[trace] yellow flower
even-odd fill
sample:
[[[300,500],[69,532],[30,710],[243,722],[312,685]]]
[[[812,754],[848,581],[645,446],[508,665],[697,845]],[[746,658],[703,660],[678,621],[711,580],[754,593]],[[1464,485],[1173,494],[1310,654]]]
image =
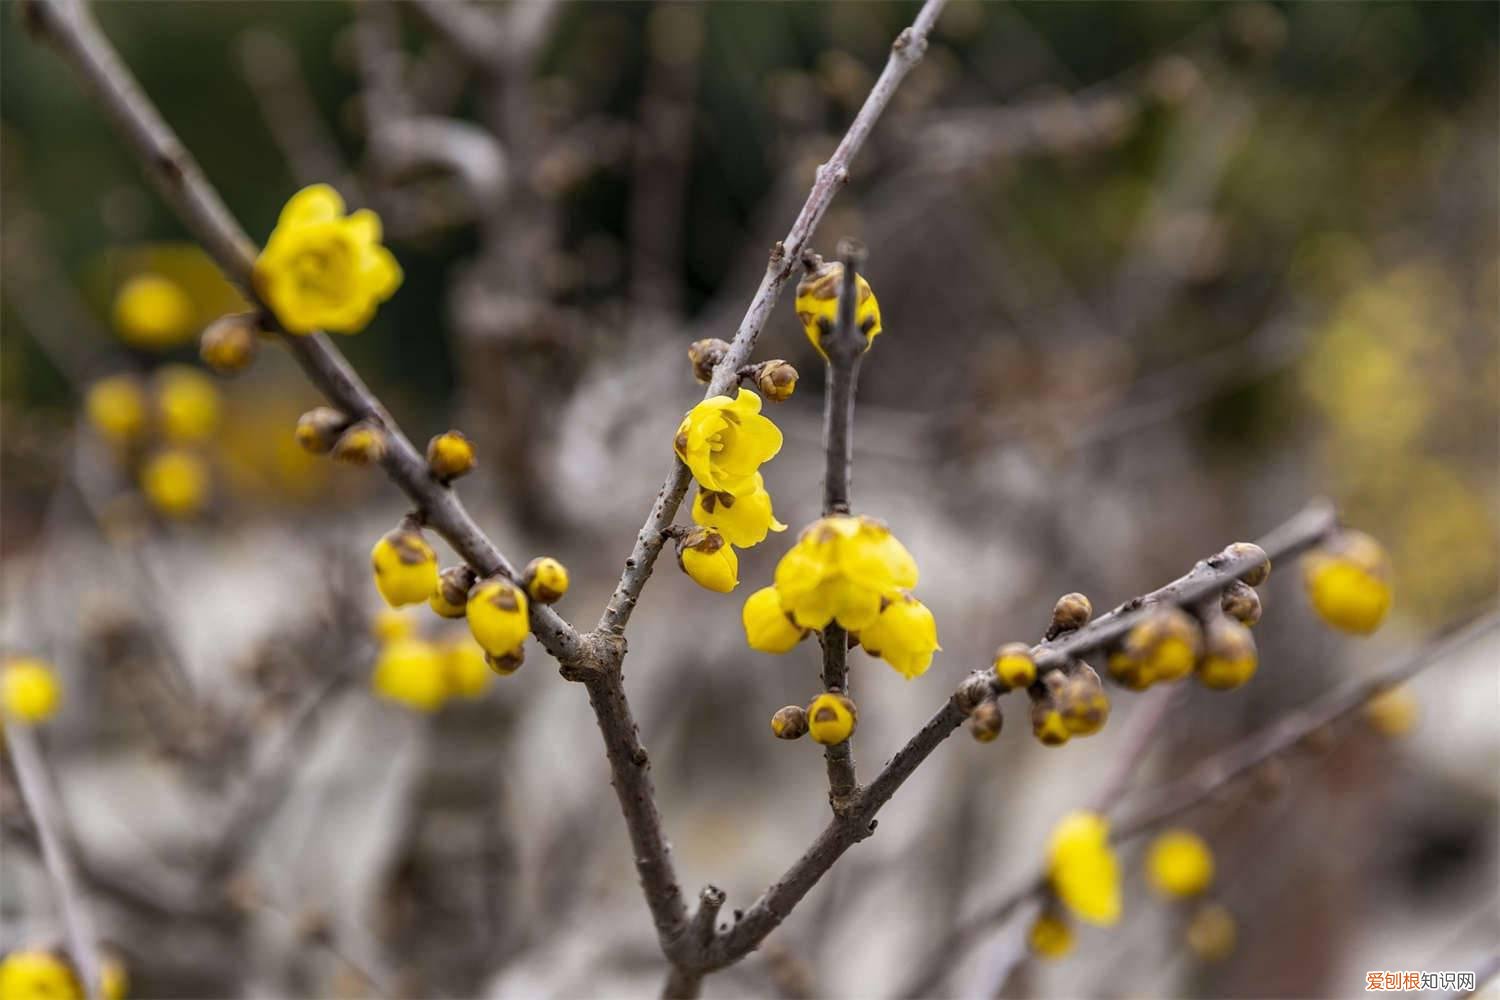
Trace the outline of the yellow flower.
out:
[[[1418,720],[1419,710],[1417,701],[1407,686],[1401,685],[1382,692],[1366,703],[1362,710],[1365,720],[1380,734],[1392,737],[1402,736],[1412,731]]]
[[[218,426],[221,408],[219,391],[212,379],[193,368],[183,365],[171,365],[161,369],[155,377],[156,404],[161,420],[162,431],[168,440],[180,443],[198,442],[208,438]]]
[[[69,966],[53,953],[36,949],[13,951],[0,960],[0,1000],[82,1000],[83,993]]]
[[[22,657],[8,660],[0,670],[0,702],[7,716],[28,723],[44,722],[55,713],[61,702],[61,689],[52,667],[39,659]]]
[[[343,333],[357,333],[369,323],[379,303],[390,297],[402,281],[402,272],[391,253],[379,243],[382,235],[380,217],[367,209],[345,216],[343,199],[327,184],[316,184],[299,191],[286,205],[266,245],[255,262],[252,279],[260,297],[290,333],[307,334],[320,329]]]
[[[1028,933],[1028,945],[1033,953],[1043,958],[1054,959],[1064,957],[1072,950],[1074,943],[1072,929],[1061,914],[1047,911],[1042,911],[1033,923]]]
[[[451,430],[430,439],[427,450],[427,459],[430,471],[439,481],[448,482],[471,471],[476,465],[475,451],[471,442],[459,431]]]
[[[448,694],[448,682],[445,672],[445,659],[438,647],[423,639],[403,638],[385,644],[379,653],[371,683],[377,694],[423,712],[432,712],[441,707]]]
[[[198,313],[193,301],[180,284],[162,275],[149,273],[135,276],[126,281],[117,292],[113,305],[113,322],[122,339],[133,346],[150,349],[164,349],[180,344],[193,334],[197,325]]]
[[[100,955],[100,986],[104,1000],[125,1000],[129,989],[129,973],[123,961],[112,955]]]
[[[1024,643],[1010,643],[1003,646],[996,652],[993,667],[996,676],[1010,689],[1029,687],[1036,679],[1037,673],[1030,646]]]
[[[1049,840],[1048,857],[1048,876],[1055,893],[1080,919],[1102,926],[1110,926],[1117,922],[1121,909],[1119,868],[1108,841],[1109,823],[1098,813],[1075,811],[1065,816],[1054,829]]]
[[[555,603],[565,595],[569,587],[569,575],[565,566],[555,558],[543,556],[532,559],[524,569],[523,580],[529,596],[532,600],[545,604]]]
[[[752,649],[777,654],[789,652],[808,634],[807,630],[795,624],[785,612],[776,588],[769,586],[756,591],[747,598],[742,613],[742,619],[748,644]]]
[[[795,309],[809,339],[820,354],[827,358],[821,342],[824,335],[832,332],[836,327],[839,292],[843,284],[844,267],[840,261],[824,262],[799,282],[796,293]],[[863,274],[857,274],[855,282],[857,294],[855,312],[856,325],[866,338],[866,351],[882,329],[878,302]]]
[[[477,584],[470,592],[466,615],[473,637],[485,651],[495,657],[503,657],[515,652],[521,647],[529,633],[528,601],[524,592],[502,577],[492,577]]]
[[[382,608],[374,617],[371,624],[372,633],[379,642],[386,643],[413,636],[415,631],[415,622],[410,616],[395,608]]]
[[[761,543],[770,531],[783,532],[787,526],[775,519],[770,495],[764,488],[762,475],[757,472],[753,477],[754,483],[752,491],[740,496],[726,492],[716,492],[700,487],[696,492],[692,508],[692,519],[698,525],[715,529],[732,545],[747,548]]]
[[[482,696],[495,678],[487,662],[485,652],[476,644],[466,638],[456,638],[444,644],[441,649],[447,686],[451,693],[470,699],[476,699]]]
[[[1183,898],[1197,895],[1205,891],[1213,881],[1215,868],[1212,852],[1203,839],[1191,831],[1178,828],[1163,832],[1153,840],[1147,856],[1147,873],[1150,883],[1156,891],[1165,896]]]
[[[822,630],[831,620],[852,631],[861,631],[874,623],[881,610],[881,598],[892,598],[916,585],[918,577],[917,565],[910,554],[882,523],[867,517],[829,516],[815,522],[802,532],[795,546],[782,557],[775,572],[775,585],[784,606],[800,626]]]
[[[908,594],[898,594],[879,614],[873,623],[860,631],[860,642],[869,653],[880,657],[908,679],[923,675],[930,665],[935,651],[940,650],[934,616],[926,606]]]
[[[89,387],[85,400],[85,409],[90,425],[105,439],[116,444],[124,444],[139,438],[147,427],[147,404],[145,396],[137,380],[130,375],[115,375],[100,379]]]
[[[806,713],[810,735],[816,742],[826,745],[834,745],[842,743],[849,739],[857,725],[857,711],[853,702],[846,697],[829,691],[815,697],[809,705]]]
[[[141,486],[152,507],[167,517],[182,518],[191,517],[202,509],[207,502],[210,490],[210,474],[204,461],[194,453],[181,448],[167,448],[157,453],[144,464],[140,473]]]
[[[1219,961],[1229,956],[1234,950],[1237,934],[1236,923],[1230,911],[1221,904],[1211,903],[1200,907],[1189,921],[1186,931],[1186,940],[1192,951],[1203,961]]]
[[[782,446],[782,434],[773,422],[760,414],[761,398],[753,392],[741,388],[733,401],[727,396],[713,396],[697,404],[684,418],[673,441],[676,454],[689,468],[700,485],[712,491],[742,496],[752,493],[759,485],[755,474],[761,464],[775,456]]]
[[[1236,620],[1220,617],[1210,622],[1204,631],[1204,649],[1202,658],[1195,668],[1197,678],[1204,686],[1218,690],[1238,688],[1252,678],[1259,664],[1254,640],[1248,628]]]
[[[438,566],[435,552],[418,531],[406,528],[397,528],[383,536],[371,550],[371,561],[377,588],[388,604],[393,607],[424,602],[433,594],[438,582]]]
[[[1353,634],[1370,634],[1379,627],[1389,610],[1392,600],[1391,575],[1389,560],[1382,546],[1372,537],[1356,531],[1344,531],[1328,548],[1310,553],[1303,561],[1304,583],[1316,612],[1328,625]]]
[[[738,585],[738,558],[733,548],[718,532],[711,529],[697,528],[688,532],[679,539],[677,554],[679,565],[688,576],[705,589],[721,593],[731,592]]]

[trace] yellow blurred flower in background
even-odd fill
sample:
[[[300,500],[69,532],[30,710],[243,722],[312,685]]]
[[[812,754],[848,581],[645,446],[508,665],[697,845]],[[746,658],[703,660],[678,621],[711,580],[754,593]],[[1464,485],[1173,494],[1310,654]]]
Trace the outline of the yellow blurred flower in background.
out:
[[[55,713],[61,702],[61,687],[50,664],[36,658],[22,657],[8,660],[0,668],[0,703],[7,717],[29,723],[45,721]]]
[[[105,377],[93,383],[86,392],[85,411],[90,425],[105,439],[115,444],[125,444],[140,438],[146,430],[149,418],[146,397],[138,381],[133,376],[121,374]]]
[[[200,442],[211,436],[219,426],[221,410],[220,392],[214,380],[195,368],[185,365],[168,365],[158,370],[154,376],[155,400],[162,432],[167,440],[178,443]]]
[[[196,514],[207,504],[211,490],[211,477],[206,462],[198,455],[183,448],[166,448],[153,455],[140,468],[140,487],[151,506],[161,514],[175,518],[187,518]]]
[[[1109,828],[1107,820],[1097,813],[1076,811],[1066,815],[1053,830],[1048,844],[1048,877],[1053,890],[1062,902],[1081,919],[1097,925],[1110,926],[1117,922],[1121,911],[1120,876],[1118,864],[1108,840]]]

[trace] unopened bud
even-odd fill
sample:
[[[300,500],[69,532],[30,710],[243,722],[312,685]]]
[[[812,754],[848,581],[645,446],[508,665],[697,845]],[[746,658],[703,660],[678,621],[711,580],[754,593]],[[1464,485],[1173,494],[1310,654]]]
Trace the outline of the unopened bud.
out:
[[[440,482],[446,483],[472,470],[477,465],[473,446],[462,433],[456,430],[451,430],[442,434],[434,436],[429,442],[426,453],[429,469]]]
[[[258,349],[257,321],[254,313],[239,313],[222,317],[210,324],[203,332],[200,338],[200,357],[209,368],[221,375],[229,375],[245,370],[253,360]]]
[[[714,370],[727,354],[730,344],[718,338],[709,338],[696,341],[689,346],[688,355],[696,380],[702,383],[710,383]]]
[[[1092,605],[1087,596],[1081,593],[1074,592],[1061,596],[1054,606],[1051,623],[1045,636],[1049,640],[1055,638],[1063,633],[1073,631],[1088,623],[1092,615]]]
[[[1003,717],[998,700],[991,699],[980,703],[973,711],[969,718],[970,733],[975,740],[982,743],[992,742],[998,737],[1002,729]]]
[[[995,691],[992,677],[985,673],[973,673],[960,684],[955,694],[957,707],[966,716],[971,714],[978,706],[994,697]]]
[[[779,358],[759,363],[752,367],[753,380],[762,396],[774,402],[780,402],[789,399],[794,393],[798,378],[798,371],[789,363]]]
[[[1110,703],[1102,688],[1098,674],[1085,662],[1075,661],[1073,671],[1064,684],[1056,692],[1055,703],[1070,734],[1077,736],[1088,736],[1100,732],[1109,717]]]
[[[385,432],[373,423],[362,420],[341,434],[333,448],[332,457],[336,460],[359,466],[380,462],[386,454],[387,440]]]
[[[1027,687],[1036,680],[1037,672],[1030,645],[1023,643],[1010,643],[1000,647],[995,656],[993,667],[994,673],[1005,686],[1011,689]]]
[[[439,576],[438,585],[430,597],[428,602],[433,611],[443,617],[453,619],[465,617],[468,594],[477,578],[475,572],[465,564],[444,569]]]
[[[561,599],[567,592],[569,585],[569,576],[566,567],[558,560],[549,556],[532,558],[523,571],[523,584],[532,600],[544,604],[551,604]]]
[[[349,425],[351,421],[346,415],[330,407],[317,407],[303,414],[299,419],[295,434],[297,442],[306,450],[315,454],[326,454],[332,451],[340,435]]]
[[[779,709],[771,719],[770,723],[773,734],[779,739],[788,740],[797,740],[809,732],[809,724],[806,710],[800,706],[790,705]]]
[[[1262,604],[1258,594],[1254,588],[1242,581],[1236,579],[1226,588],[1221,597],[1221,608],[1227,615],[1248,627],[1257,624],[1262,616]]]
[[[504,655],[485,654],[485,661],[492,671],[501,676],[510,676],[520,669],[524,661],[524,648],[519,646]]]
[[[815,741],[824,745],[835,745],[845,742],[852,734],[857,724],[857,710],[853,701],[838,693],[826,692],[813,699],[806,712],[810,734]]]
[[[1267,581],[1271,571],[1271,565],[1269,557],[1261,547],[1253,543],[1245,542],[1238,542],[1227,547],[1222,554],[1225,559],[1237,561],[1249,560],[1251,565],[1240,573],[1239,579],[1251,587],[1257,587]]]

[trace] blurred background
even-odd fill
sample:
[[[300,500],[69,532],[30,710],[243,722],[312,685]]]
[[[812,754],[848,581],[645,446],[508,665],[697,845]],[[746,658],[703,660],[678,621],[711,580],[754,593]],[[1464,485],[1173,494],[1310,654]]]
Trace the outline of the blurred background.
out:
[[[917,557],[945,651],[913,682],[856,653],[857,760],[871,774],[1000,642],[1038,639],[1058,593],[1083,590],[1100,610],[1168,581],[1228,542],[1261,535],[1319,495],[1388,547],[1395,567],[1396,612],[1381,634],[1354,640],[1319,627],[1287,566],[1265,586],[1259,675],[1233,695],[1195,690],[1176,704],[1136,779],[1145,788],[1493,606],[1497,590],[1496,426],[1500,417],[1497,21],[1489,3],[953,3],[813,240],[827,254],[844,235],[864,241],[886,328],[863,369],[856,428],[855,509],[884,518]],[[405,510],[381,475],[304,454],[291,431],[317,394],[270,344],[249,372],[206,389],[193,373],[202,326],[242,304],[167,211],[61,61],[28,37],[14,2],[0,24],[0,421],[3,652],[46,656],[62,674],[66,705],[42,736],[97,919],[140,996],[633,995],[657,991],[662,968],[586,700],[534,647],[526,668],[429,713],[380,696],[370,683],[380,649],[366,552]],[[99,3],[101,25],[253,237],[263,240],[291,192],[321,180],[381,214],[406,282],[363,334],[338,341],[415,441],[458,426],[479,446],[480,468],[460,492],[511,561],[556,555],[575,581],[559,612],[584,627],[600,612],[670,461],[670,434],[699,394],[684,352],[698,337],[731,337],[766,264],[917,4]],[[1365,970],[1470,970],[1500,936],[1497,879],[1497,643],[1493,634],[1414,681],[1399,719],[1358,716],[1183,818],[1212,844],[1239,938],[1232,954],[1209,962],[1184,943],[1184,912],[1149,895],[1127,850],[1126,919],[1059,962],[995,970],[1007,935],[987,935],[949,959],[937,995],[1327,996],[1362,990]],[[1118,752],[1135,696],[1113,691],[1114,718],[1100,737],[1047,750],[1017,715],[995,744],[947,743],[760,953],[709,980],[709,995],[895,995],[911,966],[1037,865],[1051,824],[1096,793]],[[772,740],[766,720],[819,690],[815,645],[775,658],[745,649],[737,598],[703,592],[664,559],[632,623],[627,679],[686,889],[714,880],[742,909],[803,850],[826,820],[825,775],[815,745]],[[819,513],[821,369],[784,295],[755,354],[789,359],[803,375],[797,396],[768,410],[787,436],[766,483],[793,532]],[[61,924],[7,776],[0,946],[57,942]],[[128,374],[166,416],[126,447],[110,440],[111,407],[83,405],[101,378]],[[742,554],[740,596],[767,583],[788,535]],[[434,643],[463,637],[430,615],[408,613]]]

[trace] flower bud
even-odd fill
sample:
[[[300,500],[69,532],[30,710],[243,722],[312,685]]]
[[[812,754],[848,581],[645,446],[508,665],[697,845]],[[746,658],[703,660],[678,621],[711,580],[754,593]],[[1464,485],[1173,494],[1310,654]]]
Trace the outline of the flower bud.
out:
[[[711,381],[713,371],[726,355],[730,346],[727,342],[717,338],[709,338],[696,341],[689,346],[688,355],[696,380],[705,384]]]
[[[994,674],[1009,689],[1026,688],[1036,680],[1037,671],[1029,644],[1018,642],[1001,646],[996,653],[993,666]]]
[[[487,654],[469,639],[460,636],[440,645],[446,684],[450,693],[471,700],[481,698],[495,678],[488,665]]]
[[[474,448],[465,436],[456,429],[434,436],[429,442],[426,454],[429,470],[440,482],[447,483],[471,471],[476,463]]]
[[[485,653],[485,661],[491,671],[500,676],[510,676],[520,669],[524,662],[524,646],[519,646],[507,653],[500,655]]]
[[[751,369],[755,385],[763,397],[774,402],[783,402],[793,395],[798,379],[798,371],[786,360],[776,359],[759,363]]]
[[[1185,935],[1189,948],[1203,961],[1216,962],[1228,957],[1234,950],[1237,933],[1236,923],[1233,916],[1227,908],[1217,903],[1209,903],[1198,908],[1188,922]]]
[[[315,408],[303,414],[299,419],[295,434],[297,442],[307,451],[314,454],[327,454],[332,450],[341,433],[351,424],[350,419],[342,413],[332,408],[324,406]]]
[[[854,702],[843,695],[826,691],[812,700],[806,712],[809,730],[814,741],[824,745],[837,745],[849,739],[857,726],[857,711]]]
[[[1087,624],[1092,615],[1092,606],[1088,597],[1081,593],[1074,592],[1061,596],[1054,606],[1051,622],[1045,637],[1050,640],[1066,632],[1073,631]]]
[[[557,559],[547,556],[532,558],[523,571],[523,583],[531,599],[542,604],[551,604],[561,599],[567,592],[569,585],[569,577],[567,569]]]
[[[955,692],[956,705],[965,716],[969,715],[979,706],[985,702],[994,698],[996,694],[993,679],[987,672],[978,672],[968,675]]]
[[[1054,702],[1070,735],[1089,736],[1101,731],[1109,716],[1110,703],[1102,688],[1098,675],[1087,663],[1076,661],[1075,670],[1057,690],[1054,696]]]
[[[429,607],[441,617],[453,619],[465,617],[469,591],[477,578],[475,572],[465,564],[444,569],[439,575],[436,586],[428,598]]]
[[[221,403],[219,391],[213,380],[196,369],[185,365],[169,365],[159,370],[155,376],[156,404],[164,436],[171,441],[181,443],[199,442],[211,436],[220,422]]]
[[[132,376],[121,374],[100,379],[90,386],[85,397],[85,410],[89,423],[100,436],[114,444],[126,444],[137,439],[145,432],[148,421],[147,400],[138,380]]]
[[[1223,616],[1217,616],[1209,621],[1204,630],[1203,655],[1196,667],[1196,676],[1204,686],[1218,690],[1233,689],[1246,683],[1255,673],[1258,663],[1255,642],[1248,628],[1239,622]]]
[[[978,742],[987,743],[994,741],[1002,731],[1003,715],[998,700],[992,699],[982,702],[975,707],[969,717],[969,727],[971,736]]]
[[[683,532],[677,540],[677,557],[680,568],[699,585],[714,592],[729,593],[738,585],[738,559],[734,550],[717,530],[698,527]]]
[[[210,472],[202,458],[190,451],[179,448],[166,448],[154,454],[141,466],[140,477],[142,490],[153,509],[168,517],[187,518],[197,514],[207,503],[210,492]]]
[[[798,626],[783,607],[778,593],[774,586],[767,586],[753,593],[746,601],[742,611],[742,620],[748,645],[753,649],[774,654],[784,654],[797,646],[808,634],[809,630]]]
[[[844,278],[844,267],[841,261],[825,261],[817,254],[806,252],[803,258],[805,274],[796,287],[795,308],[807,336],[826,361],[828,356],[822,339],[836,330],[838,301]],[[883,331],[878,302],[864,274],[856,273],[855,325],[866,342],[862,350],[867,351],[875,338]]]
[[[199,348],[200,357],[207,367],[221,375],[230,375],[238,373],[248,367],[254,359],[259,347],[257,316],[252,313],[240,313],[223,316],[212,323],[201,334]]]
[[[1068,742],[1072,735],[1060,712],[1050,697],[1045,696],[1033,701],[1031,708],[1031,720],[1034,737],[1045,746],[1060,746]]]
[[[372,547],[371,558],[377,588],[390,606],[395,607],[426,601],[433,593],[438,583],[437,555],[418,530],[401,527],[387,533]]]
[[[1130,668],[1121,673],[1135,673],[1131,680],[1140,682],[1145,686],[1161,681],[1176,681],[1188,675],[1197,661],[1201,647],[1201,631],[1196,621],[1176,605],[1166,604],[1150,610],[1128,633],[1119,648]],[[1111,657],[1110,668],[1113,674],[1118,667]]]
[[[1271,572],[1270,559],[1262,548],[1254,543],[1238,542],[1227,547],[1222,554],[1225,559],[1238,561],[1244,559],[1251,560],[1250,568],[1241,572],[1239,579],[1251,587],[1257,587],[1266,582]]]
[[[1304,584],[1316,612],[1328,624],[1343,631],[1361,635],[1373,633],[1383,621],[1390,608],[1392,597],[1390,562],[1382,546],[1374,538],[1361,532],[1343,531],[1324,548],[1308,554],[1303,561]]]
[[[1148,880],[1155,891],[1166,897],[1185,898],[1201,894],[1211,885],[1214,877],[1214,861],[1212,852],[1204,840],[1190,830],[1178,828],[1166,831],[1156,837],[1149,848],[1146,863]]]
[[[773,733],[778,739],[789,740],[797,740],[809,732],[809,722],[806,710],[800,706],[790,705],[778,710],[769,721]]]
[[[1236,579],[1226,588],[1221,597],[1220,606],[1224,613],[1248,627],[1257,624],[1262,616],[1262,607],[1260,598],[1256,590],[1242,581]]]
[[[448,694],[441,653],[433,643],[418,638],[402,638],[382,646],[371,680],[372,686],[378,695],[422,712],[432,712],[441,707]]]
[[[1040,957],[1051,959],[1063,957],[1073,950],[1074,942],[1073,933],[1070,925],[1062,915],[1052,910],[1044,910],[1037,917],[1029,929],[1027,940],[1030,950]]]
[[[466,614],[471,631],[481,647],[497,659],[518,652],[530,630],[527,598],[524,592],[503,577],[495,576],[482,581],[471,589],[466,608]]]
[[[359,466],[380,462],[384,458],[387,448],[387,438],[385,432],[375,424],[367,421],[362,421],[351,426],[339,436],[332,450],[332,457],[336,460]]]
[[[0,707],[7,719],[30,723],[43,722],[54,715],[61,701],[61,689],[53,668],[43,660],[27,657],[6,660],[0,668]]]

